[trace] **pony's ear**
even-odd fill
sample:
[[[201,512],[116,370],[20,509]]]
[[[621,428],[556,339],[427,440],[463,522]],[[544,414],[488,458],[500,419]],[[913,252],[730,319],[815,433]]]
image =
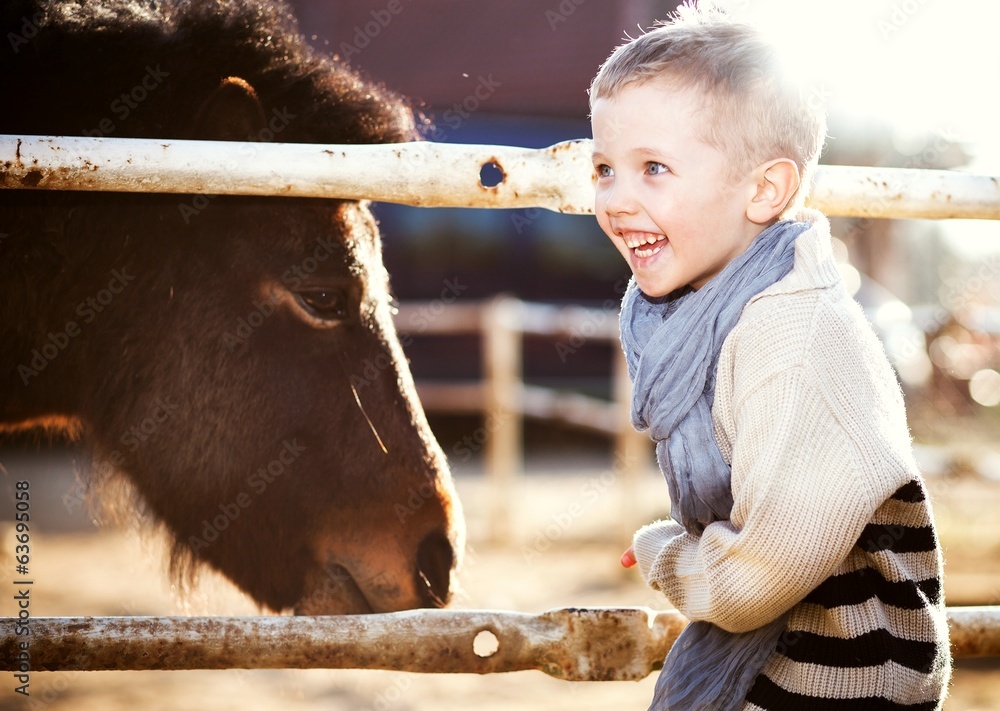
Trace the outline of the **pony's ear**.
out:
[[[264,110],[253,87],[246,81],[238,77],[228,77],[222,81],[218,88],[205,101],[197,111],[194,122],[193,138],[209,140],[256,140],[266,125]]]

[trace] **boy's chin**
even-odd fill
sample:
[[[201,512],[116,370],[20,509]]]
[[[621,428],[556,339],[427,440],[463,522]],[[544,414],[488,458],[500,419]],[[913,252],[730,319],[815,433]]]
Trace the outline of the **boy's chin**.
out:
[[[659,280],[653,281],[636,277],[636,283],[644,295],[650,298],[660,298],[666,296],[676,290],[681,285]]]

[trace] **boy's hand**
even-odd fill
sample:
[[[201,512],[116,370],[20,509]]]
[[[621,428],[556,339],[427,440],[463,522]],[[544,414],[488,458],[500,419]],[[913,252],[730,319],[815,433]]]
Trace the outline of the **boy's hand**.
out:
[[[621,564],[626,568],[630,568],[636,565],[637,562],[635,556],[634,551],[632,546],[628,546],[630,547],[622,554],[621,559]]]

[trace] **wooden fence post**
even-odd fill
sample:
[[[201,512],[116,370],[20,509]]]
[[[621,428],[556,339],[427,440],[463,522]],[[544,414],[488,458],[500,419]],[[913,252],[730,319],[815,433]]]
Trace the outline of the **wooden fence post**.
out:
[[[649,465],[650,440],[646,433],[636,431],[631,424],[630,418],[632,386],[624,354],[619,346],[614,348],[612,396],[616,406],[617,416],[620,427],[614,437],[614,447],[613,470],[620,482],[619,488],[622,497],[619,521],[621,539],[626,547],[630,543],[638,524],[636,513],[640,492],[640,482]]]
[[[520,326],[522,306],[520,301],[507,295],[501,295],[492,300],[483,313],[483,367],[485,380],[485,402],[484,425],[487,429],[484,456],[485,473],[490,479],[493,492],[493,503],[490,536],[495,543],[506,544],[512,541],[511,512],[514,485],[523,467],[522,416],[523,385],[522,378],[522,336]]]

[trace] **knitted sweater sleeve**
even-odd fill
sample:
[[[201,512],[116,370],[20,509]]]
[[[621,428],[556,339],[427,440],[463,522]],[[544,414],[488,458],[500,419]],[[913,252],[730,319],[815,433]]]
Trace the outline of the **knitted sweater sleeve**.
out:
[[[770,372],[729,402],[735,434],[732,444],[732,480],[734,503],[731,519],[710,524],[699,538],[688,534],[676,523],[662,521],[639,530],[633,542],[640,571],[652,587],[659,590],[689,619],[710,621],[731,632],[749,631],[772,621],[803,598],[843,562],[881,501],[897,485],[872,476],[871,453],[880,443],[878,417],[879,390],[886,385],[865,377],[862,351],[843,355],[833,352],[824,357],[807,354]],[[752,357],[768,358],[767,347]]]

